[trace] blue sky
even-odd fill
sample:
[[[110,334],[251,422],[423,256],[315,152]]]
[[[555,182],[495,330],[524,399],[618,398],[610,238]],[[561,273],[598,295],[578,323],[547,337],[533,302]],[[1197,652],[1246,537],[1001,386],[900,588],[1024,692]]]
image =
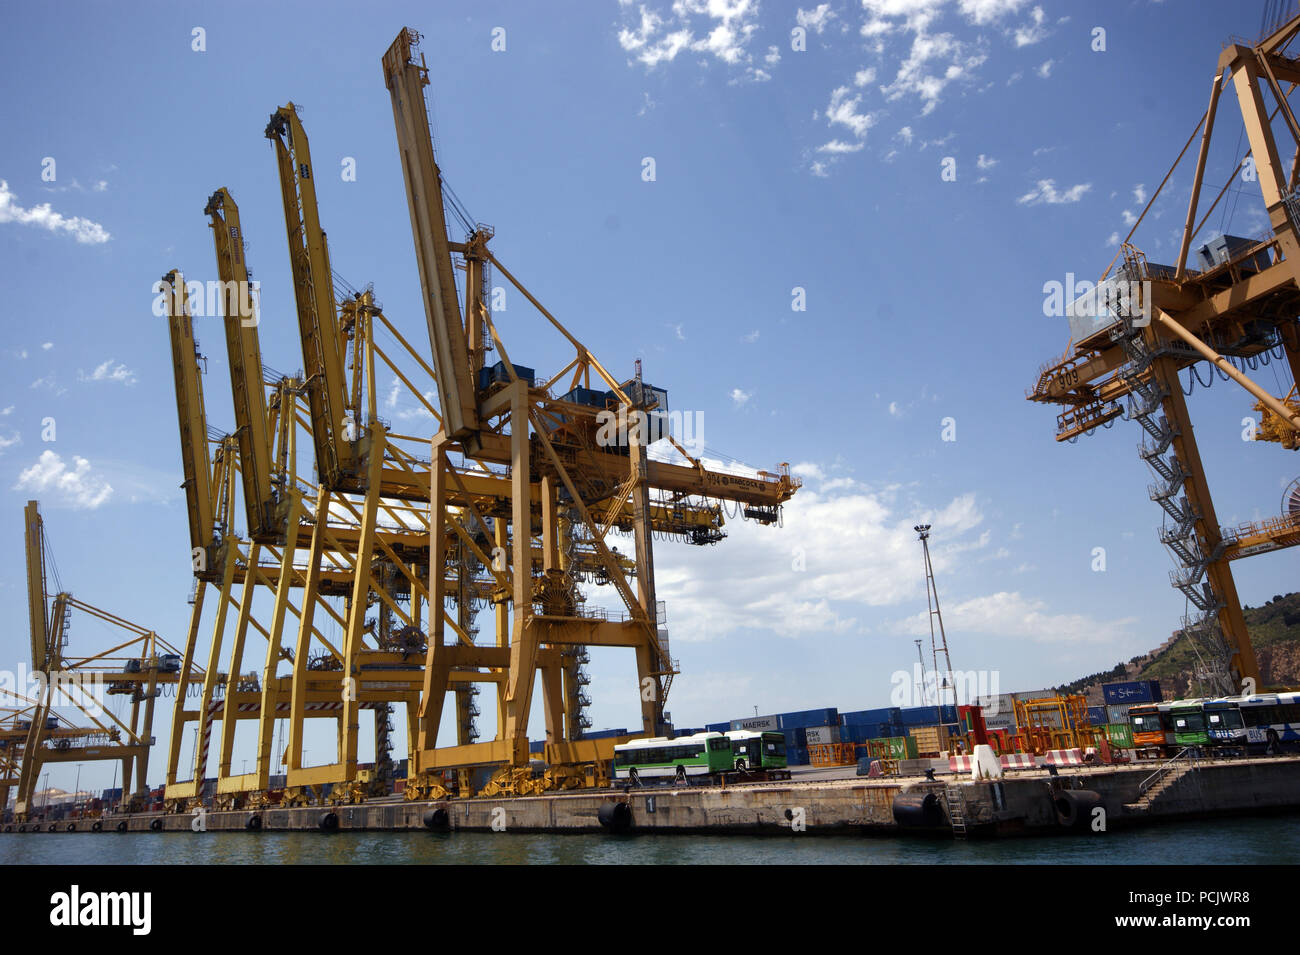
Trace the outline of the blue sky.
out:
[[[267,365],[289,372],[301,363],[274,159],[262,132],[268,113],[290,99],[301,105],[318,171],[355,159],[356,181],[317,175],[334,268],[357,287],[372,281],[387,313],[417,345],[426,341],[407,210],[380,58],[401,25],[422,31],[443,173],[475,217],[496,227],[496,255],[616,373],[630,375],[636,358],[674,408],[702,415],[709,454],[767,467],[788,460],[807,481],[777,529],[736,522],[717,548],[660,545],[656,554],[674,654],[683,666],[668,705],[678,725],[792,708],[885,706],[894,670],[911,667],[926,605],[916,521],[928,520],[955,667],[998,671],[1001,690],[1033,689],[1108,667],[1162,642],[1182,615],[1131,423],[1057,446],[1052,409],[1023,400],[1041,365],[1067,345],[1065,320],[1043,316],[1044,283],[1100,275],[1203,111],[1221,42],[1258,33],[1261,5],[1126,3],[1085,5],[1017,0],[878,0],[813,3],[605,3],[435,5],[68,4],[57,19],[31,8],[6,8],[5,124],[0,150],[0,280],[9,305],[0,402],[0,583],[6,593],[0,668],[16,670],[28,653],[20,510],[39,497],[64,585],[78,596],[182,641],[191,584],[166,326],[150,312],[152,282],[173,266],[200,280],[215,278],[204,200],[222,185],[239,201],[251,266],[262,285],[262,345]],[[1276,446],[1241,442],[1249,396],[1222,382],[1189,398],[1222,524],[1273,515],[1296,468]],[[594,653],[592,718],[598,728],[636,722],[631,654]],[[1153,263],[1173,260],[1191,183],[1190,165],[1178,169],[1134,239]],[[495,317],[515,362],[554,369],[563,349],[518,295]],[[1294,587],[1295,556],[1282,552],[1235,566],[1242,601],[1253,605]],[[218,327],[200,320],[209,420],[226,431],[233,423]],[[1239,183],[1204,230],[1254,236],[1266,227],[1257,191]],[[1244,151],[1235,99],[1225,98],[1207,179],[1216,193]],[[1291,384],[1265,368],[1258,380],[1282,394]],[[1106,548],[1106,571],[1092,571],[1095,547]],[[943,419],[955,419],[956,441],[942,441]],[[87,620],[77,638],[108,639]],[[411,405],[386,410],[416,426]],[[42,441],[43,419],[53,417],[56,440]],[[42,180],[45,157],[56,160],[56,180]]]

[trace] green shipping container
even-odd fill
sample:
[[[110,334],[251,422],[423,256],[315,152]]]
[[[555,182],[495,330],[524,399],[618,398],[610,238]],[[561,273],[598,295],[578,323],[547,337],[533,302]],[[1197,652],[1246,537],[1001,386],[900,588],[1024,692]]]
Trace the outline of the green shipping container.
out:
[[[1131,728],[1128,723],[1112,723],[1105,726],[1105,730],[1108,742],[1113,747],[1123,749],[1129,749],[1133,748]]]
[[[875,758],[896,760],[917,758],[917,750],[915,737],[908,736],[904,737],[885,738],[868,741],[868,754]]]

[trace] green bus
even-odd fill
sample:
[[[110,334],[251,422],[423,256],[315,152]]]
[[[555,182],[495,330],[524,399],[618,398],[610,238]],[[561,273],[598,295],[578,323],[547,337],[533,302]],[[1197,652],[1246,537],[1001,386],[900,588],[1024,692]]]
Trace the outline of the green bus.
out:
[[[730,740],[734,768],[738,770],[746,770],[774,768],[785,768],[787,764],[784,733],[772,731],[763,732],[743,730],[729,732],[725,734]]]
[[[643,778],[672,778],[682,783],[692,777],[705,776],[734,769],[732,743],[728,736],[718,732],[707,732],[674,739],[659,737],[634,740],[614,746],[614,775],[616,779],[624,779],[636,782]]]
[[[1175,744],[1179,747],[1203,747],[1209,745],[1209,736],[1204,709],[1205,699],[1190,699],[1174,701],[1169,707],[1169,723],[1173,731]]]

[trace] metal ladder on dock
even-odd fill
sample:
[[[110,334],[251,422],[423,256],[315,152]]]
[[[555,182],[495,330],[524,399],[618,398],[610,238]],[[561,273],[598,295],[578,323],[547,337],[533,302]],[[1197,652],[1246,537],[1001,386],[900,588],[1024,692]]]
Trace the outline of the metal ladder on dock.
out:
[[[955,839],[965,839],[967,835],[967,829],[964,811],[964,796],[961,787],[949,784],[944,787],[944,794],[947,811]]]
[[[1139,784],[1139,797],[1137,801],[1125,804],[1124,808],[1131,812],[1148,812],[1153,802],[1162,794],[1171,788],[1186,775],[1197,770],[1199,765],[1194,749],[1189,747],[1182,750]]]

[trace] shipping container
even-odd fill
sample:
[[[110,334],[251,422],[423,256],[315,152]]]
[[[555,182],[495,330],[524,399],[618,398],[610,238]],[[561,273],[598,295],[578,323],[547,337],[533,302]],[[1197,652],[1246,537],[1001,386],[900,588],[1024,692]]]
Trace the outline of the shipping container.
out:
[[[1038,699],[1051,699],[1057,697],[1057,692],[1052,689],[1043,689],[1041,690],[1017,692],[1012,694],[1015,700],[1023,702]]]
[[[784,729],[795,727],[824,726],[834,726],[839,724],[839,716],[837,708],[826,708],[780,714],[779,728]]]
[[[950,704],[946,704],[940,706],[940,722],[944,724],[954,724],[958,722],[958,706]]]
[[[1162,696],[1159,681],[1152,680],[1103,684],[1102,689],[1104,701],[1108,706],[1122,704],[1129,705],[1145,702],[1161,702]]]
[[[1103,726],[1108,722],[1105,706],[1091,706],[1087,709],[1089,724],[1096,726]]]
[[[849,725],[896,724],[901,723],[901,709],[897,707],[889,707],[850,712],[841,714],[841,725]]]
[[[787,765],[808,765],[810,761],[808,749],[805,747],[799,747],[791,748],[787,747]]]
[[[832,745],[840,742],[840,726],[821,726],[819,727],[806,727],[805,734],[808,746],[821,745]]]
[[[877,758],[897,760],[915,758],[917,754],[916,743],[915,739],[909,736],[900,736],[900,737],[872,740],[867,745],[869,755]]]
[[[705,729],[708,732],[720,732],[724,733],[730,730],[731,728],[730,722],[722,722],[718,723],[714,723],[706,724]]]
[[[768,715],[764,716],[756,716],[733,719],[728,726],[728,730],[746,730],[758,732],[781,730],[785,724],[781,723],[781,718],[776,715]],[[802,724],[789,724],[793,726]]]
[[[991,719],[1001,718],[1014,720],[1014,696],[1009,693],[996,696],[977,697],[976,704],[981,706],[986,723]]]
[[[1113,747],[1121,749],[1129,749],[1133,748],[1132,734],[1130,725],[1126,722],[1109,724],[1105,725],[1105,730],[1108,742]]]
[[[904,708],[901,712],[901,721],[903,726],[932,726],[941,722],[940,707],[936,706],[923,706],[919,707]]]
[[[806,731],[806,727],[793,727],[782,732],[785,737],[787,749],[792,747],[799,748],[806,747],[807,743]]]
[[[585,732],[578,738],[587,740],[600,739],[605,739],[629,735],[628,729],[624,728],[616,728],[618,729],[590,730]]]
[[[1128,723],[1128,711],[1131,705],[1136,705],[1138,704],[1122,703],[1124,704],[1107,705],[1105,708],[1107,718],[1106,723]]]

